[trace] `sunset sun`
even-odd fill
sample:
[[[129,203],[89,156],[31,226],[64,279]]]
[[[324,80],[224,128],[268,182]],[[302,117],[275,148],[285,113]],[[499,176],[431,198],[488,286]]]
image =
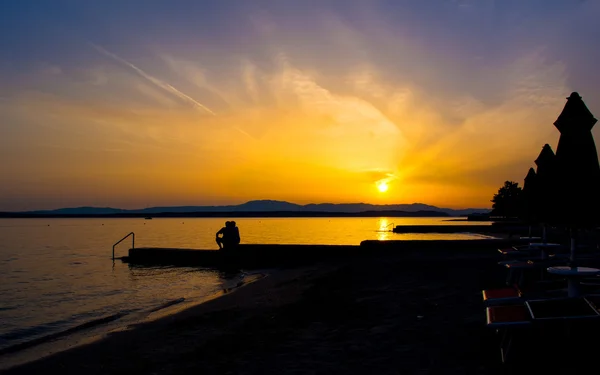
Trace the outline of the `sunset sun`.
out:
[[[377,188],[380,193],[385,193],[388,189],[388,184],[384,181],[377,183]]]

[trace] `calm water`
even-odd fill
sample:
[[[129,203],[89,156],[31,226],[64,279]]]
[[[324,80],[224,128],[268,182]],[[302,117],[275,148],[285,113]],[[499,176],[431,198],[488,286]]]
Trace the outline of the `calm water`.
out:
[[[213,234],[223,226],[225,219],[201,218],[175,218],[147,220],[136,218],[132,219],[0,219],[0,349],[65,330],[93,320],[119,313],[145,312],[181,297],[190,302],[197,301],[220,290],[234,286],[240,281],[241,275],[225,275],[213,270],[187,267],[131,267],[118,261],[113,264],[110,258],[113,244],[132,230],[136,235],[136,247],[173,247],[217,249]],[[441,218],[241,218],[236,220],[244,243],[321,244],[357,244],[366,239],[386,240],[390,239],[475,238],[466,234],[449,235],[435,234],[395,234],[388,231],[395,225],[421,224],[425,225],[442,224],[447,225],[466,224]],[[126,255],[131,243],[128,239],[116,248],[116,256]]]

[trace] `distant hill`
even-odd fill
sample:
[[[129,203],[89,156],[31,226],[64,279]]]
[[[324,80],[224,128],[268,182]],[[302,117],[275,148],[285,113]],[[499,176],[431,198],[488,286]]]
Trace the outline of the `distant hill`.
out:
[[[437,207],[420,203],[407,204],[377,205],[362,203],[355,203],[339,204],[327,203],[300,205],[284,201],[266,200],[255,200],[238,205],[216,206],[183,206],[153,207],[141,209],[128,210],[105,207],[89,207],[65,208],[50,210],[4,213],[0,213],[0,217],[65,216],[71,217],[80,216],[121,216],[126,217],[147,215],[176,216],[231,216],[235,213],[242,213],[246,216],[276,216],[275,213],[287,216],[323,216],[323,214],[341,214],[335,216],[377,216],[386,214],[390,216],[464,216],[476,213],[488,213],[490,209],[470,208],[458,210]]]
[[[33,211],[25,212],[23,213],[44,215],[50,214],[55,215],[69,215],[92,214],[103,215],[123,213],[128,211],[122,209],[94,207],[79,207],[77,208],[64,208],[53,210]]]

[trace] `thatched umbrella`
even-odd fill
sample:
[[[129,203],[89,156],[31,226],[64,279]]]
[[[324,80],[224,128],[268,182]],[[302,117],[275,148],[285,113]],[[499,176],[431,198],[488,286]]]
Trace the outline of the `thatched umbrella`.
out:
[[[594,140],[591,131],[597,121],[587,107],[577,92],[572,92],[563,110],[554,124],[561,134],[556,153],[556,167],[557,210],[556,223],[569,228],[571,232],[571,261],[574,261],[575,253],[575,230],[585,228],[596,228],[600,222],[599,218],[600,202],[600,166]]]

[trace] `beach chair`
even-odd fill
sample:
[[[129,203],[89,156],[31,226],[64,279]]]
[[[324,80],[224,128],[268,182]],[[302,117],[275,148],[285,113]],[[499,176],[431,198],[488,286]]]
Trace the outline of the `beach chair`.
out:
[[[560,298],[552,298],[529,300],[524,303],[530,315],[534,322],[551,321],[563,321],[568,319],[581,321],[591,319],[596,320],[600,320],[600,314],[595,305],[591,300],[595,301],[595,297],[564,297]]]
[[[593,339],[594,333],[600,329],[600,313],[596,305],[597,297],[591,296],[587,297],[567,297],[530,300],[524,302],[531,317],[531,329],[539,338],[538,347],[544,352],[550,355],[559,354],[568,351],[576,355],[580,355],[584,352],[595,351],[599,348],[598,343]]]
[[[531,249],[526,248],[519,246],[502,248],[498,249],[498,251],[502,255],[505,260],[523,258],[533,255],[538,251]]]
[[[593,278],[586,278],[582,279],[579,283],[579,287],[584,295],[590,295],[590,294],[594,295],[600,292],[600,277],[595,277]]]
[[[508,285],[515,285],[522,286],[525,282],[526,270],[532,270],[540,268],[540,265],[535,263],[531,261],[521,261],[517,262],[511,262],[504,265],[508,269],[506,283]]]
[[[600,313],[600,294],[589,294],[591,295],[587,295],[584,297],[593,308]]]
[[[486,308],[486,326],[495,330],[500,337],[500,345],[501,359],[503,363],[507,363],[509,359],[509,355],[518,336],[526,333],[527,328],[531,325],[531,317],[528,310],[524,304],[519,305],[501,306],[491,306]]]
[[[485,306],[496,306],[516,304],[521,304],[530,299],[548,298],[557,294],[566,293],[565,288],[565,281],[561,278],[544,279],[539,276],[537,271],[545,271],[542,265],[531,262],[520,262],[505,265],[509,271],[506,283],[508,286],[504,288],[495,288],[482,290],[482,295]]]
[[[517,285],[512,285],[514,286],[504,288],[490,289],[482,290],[482,295],[485,306],[495,306],[522,303],[522,294]]]
[[[501,264],[507,268],[507,272],[506,285],[512,285],[517,284],[523,290],[524,285],[546,280],[552,279],[552,275],[548,275],[546,268],[558,264],[562,264],[563,261],[559,258],[552,258],[541,260],[537,259],[533,260],[510,262],[505,262]]]

